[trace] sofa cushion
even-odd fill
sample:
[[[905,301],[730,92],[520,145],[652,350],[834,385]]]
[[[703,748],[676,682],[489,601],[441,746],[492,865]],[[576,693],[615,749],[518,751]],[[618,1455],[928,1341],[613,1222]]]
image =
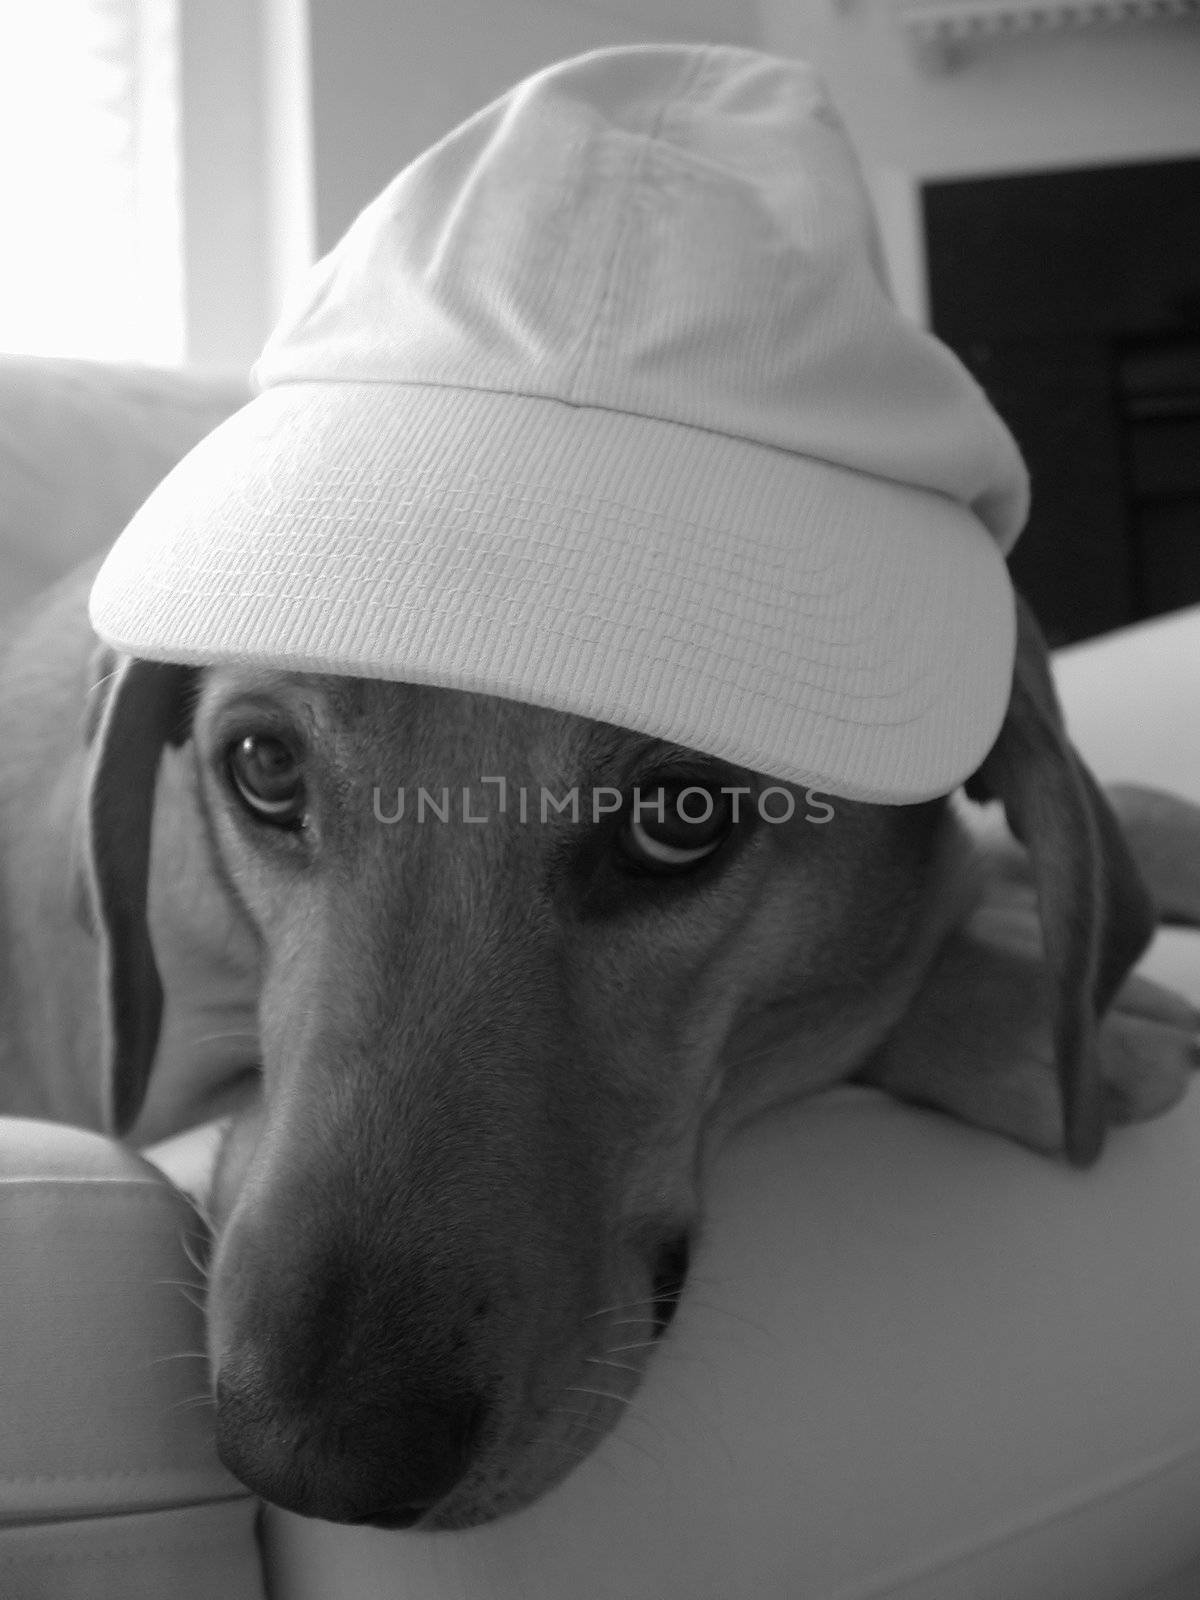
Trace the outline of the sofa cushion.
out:
[[[99,554],[117,535],[144,498],[177,460],[249,396],[246,380],[228,375],[187,373],[76,360],[0,355],[0,614],[27,599],[92,554]]]
[[[190,1296],[199,1288],[204,1227],[188,1202],[140,1157],[93,1133],[32,1120],[0,1118],[0,1282],[4,1286],[0,1347],[0,1593],[7,1600],[152,1600],[262,1600],[255,1536],[256,1503],[221,1466],[215,1454],[201,1311]]]

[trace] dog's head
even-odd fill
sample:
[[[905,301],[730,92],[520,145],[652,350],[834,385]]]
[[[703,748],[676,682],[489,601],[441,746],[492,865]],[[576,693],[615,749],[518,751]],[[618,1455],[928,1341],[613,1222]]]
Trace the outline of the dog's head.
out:
[[[678,1304],[696,1218],[705,1135],[717,1112],[786,1061],[782,1083],[794,1093],[848,1075],[897,1018],[932,952],[953,852],[945,805],[872,806],[815,796],[621,729],[502,700],[423,687],[223,668],[203,672],[130,661],[119,667],[99,727],[89,807],[95,920],[104,937],[114,1123],[131,1127],[153,1070],[164,993],[146,920],[153,798],[160,749],[185,741],[213,876],[258,944],[257,1093],[231,1126],[216,1179],[210,1334],[220,1448],[231,1469],[271,1501],[323,1518],[425,1528],[469,1526],[529,1502],[569,1471],[615,1421]],[[1073,1152],[1094,1151],[1089,1027],[1142,938],[1131,934],[1119,837],[1061,734],[1039,639],[1026,629],[1006,728],[974,788],[1001,797],[1037,868],[1049,961],[1064,997],[1059,1039]]]

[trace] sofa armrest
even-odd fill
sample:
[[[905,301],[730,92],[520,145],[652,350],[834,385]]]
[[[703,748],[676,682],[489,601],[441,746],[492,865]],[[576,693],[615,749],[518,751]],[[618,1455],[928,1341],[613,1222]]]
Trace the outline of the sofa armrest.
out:
[[[203,1248],[203,1227],[191,1206],[148,1162],[97,1134],[31,1120],[6,1117],[0,1120],[0,1538],[0,1595],[15,1600],[263,1600],[256,1532],[257,1503],[221,1467],[214,1450],[207,1382],[202,1314],[186,1292],[201,1276],[189,1258]]]
[[[86,558],[104,550],[167,471],[208,432],[250,397],[245,377],[48,357],[0,355],[0,613],[27,601]]]

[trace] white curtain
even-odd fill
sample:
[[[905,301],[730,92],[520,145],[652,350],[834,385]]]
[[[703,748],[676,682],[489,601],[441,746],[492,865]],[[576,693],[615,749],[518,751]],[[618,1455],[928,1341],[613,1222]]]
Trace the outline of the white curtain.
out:
[[[177,0],[0,0],[0,351],[175,363],[183,356]]]

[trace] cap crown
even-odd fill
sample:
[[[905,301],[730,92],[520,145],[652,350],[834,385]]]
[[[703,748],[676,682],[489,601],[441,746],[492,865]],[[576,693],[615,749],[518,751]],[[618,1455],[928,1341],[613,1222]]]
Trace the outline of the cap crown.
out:
[[[661,46],[595,52],[539,72],[475,115],[400,173],[316,268],[263,353],[255,374],[261,387],[310,378],[438,385],[542,397],[689,425],[945,494],[972,507],[1007,551],[1027,514],[1027,480],[1016,446],[980,390],[951,352],[901,316],[888,297],[878,238],[856,158],[819,77],[808,65],[725,47]]]

